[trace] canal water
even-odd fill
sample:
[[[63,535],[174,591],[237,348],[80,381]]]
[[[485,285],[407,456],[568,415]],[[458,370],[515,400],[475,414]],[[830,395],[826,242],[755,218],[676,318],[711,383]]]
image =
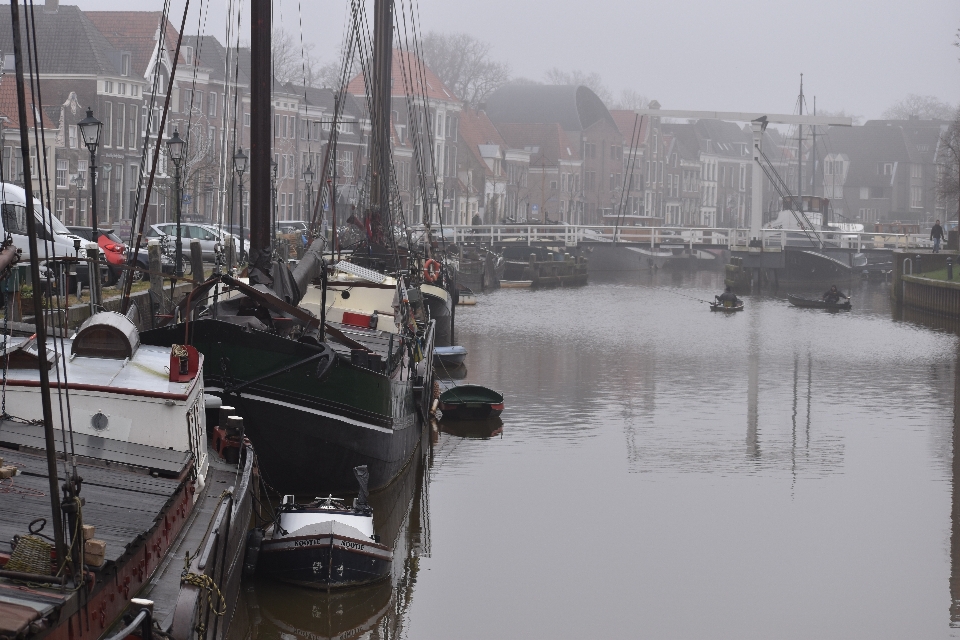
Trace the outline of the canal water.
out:
[[[246,584],[245,601],[258,640],[341,638],[943,638],[960,636],[960,533],[953,523],[960,513],[960,465],[952,462],[957,425],[957,334],[893,312],[883,283],[853,285],[854,311],[838,313],[792,308],[781,294],[749,295],[743,313],[711,314],[703,301],[723,289],[719,272],[662,272],[592,282],[587,287],[539,291],[505,290],[481,296],[476,306],[457,308],[457,341],[469,349],[467,380],[503,390],[507,407],[501,422],[464,427],[443,423],[404,475],[373,504],[385,538],[396,540],[397,559],[390,582],[357,592],[322,594],[261,581]]]

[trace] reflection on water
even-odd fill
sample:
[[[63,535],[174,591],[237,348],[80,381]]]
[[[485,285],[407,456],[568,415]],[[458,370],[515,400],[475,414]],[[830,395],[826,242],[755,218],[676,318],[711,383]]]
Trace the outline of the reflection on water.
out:
[[[390,579],[361,588],[326,591],[315,591],[264,579],[250,581],[243,594],[243,602],[248,609],[256,612],[250,638],[266,640],[294,640],[298,638],[309,640],[364,637],[389,639],[402,637],[408,608],[415,584],[421,556],[429,556],[429,516],[425,470],[429,461],[422,446],[399,477],[385,489],[370,494],[369,501],[374,510],[375,530],[384,542],[393,545],[394,559]]]
[[[960,464],[954,452],[960,429],[959,341],[950,329],[890,308],[887,285],[852,282],[853,311],[840,314],[790,307],[783,292],[747,296],[742,314],[710,314],[703,302],[722,289],[722,273],[680,271],[598,281],[582,288],[540,291],[505,290],[480,296],[476,307],[458,308],[458,340],[469,350],[467,380],[504,391],[506,409],[500,422],[477,424],[439,422],[417,463],[375,510],[398,524],[395,571],[389,582],[350,594],[323,594],[258,582],[247,595],[260,614],[257,638],[420,638],[721,637],[752,638],[951,637],[960,625]]]

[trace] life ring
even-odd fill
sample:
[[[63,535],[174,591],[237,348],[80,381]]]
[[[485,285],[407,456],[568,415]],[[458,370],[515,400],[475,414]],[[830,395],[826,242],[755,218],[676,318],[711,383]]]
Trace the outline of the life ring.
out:
[[[424,278],[427,282],[436,282],[439,276],[441,266],[440,263],[432,259],[428,259],[424,264],[424,268],[423,272]]]

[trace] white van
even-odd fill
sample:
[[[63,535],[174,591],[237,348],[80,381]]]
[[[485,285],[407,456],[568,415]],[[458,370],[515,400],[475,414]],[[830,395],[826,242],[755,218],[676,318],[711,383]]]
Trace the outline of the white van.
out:
[[[77,256],[77,246],[81,247],[81,255],[88,242],[80,237],[70,232],[60,221],[41,205],[40,199],[34,198],[34,208],[38,233],[37,241],[39,254],[42,260],[52,257]],[[21,250],[21,261],[26,262],[30,257],[30,251],[26,224],[27,216],[25,189],[9,183],[0,183],[0,239],[5,238],[7,233],[11,234],[15,246]],[[88,271],[86,264],[81,263],[78,267],[77,274],[82,285],[89,286]],[[101,260],[105,259],[101,248]],[[49,240],[53,241],[52,247]]]

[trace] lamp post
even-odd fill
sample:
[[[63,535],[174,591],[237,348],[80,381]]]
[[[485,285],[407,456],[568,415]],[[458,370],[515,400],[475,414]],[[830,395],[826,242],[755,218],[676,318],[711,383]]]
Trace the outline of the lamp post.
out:
[[[103,124],[93,116],[92,109],[88,107],[86,117],[78,123],[84,143],[90,154],[90,185],[92,232],[93,241],[97,243],[99,236],[98,229],[96,195],[97,186],[96,181],[96,152],[98,147]]]
[[[278,170],[278,165],[275,160],[271,160],[271,216],[272,224],[271,228],[272,236],[272,244],[276,244],[277,230],[277,219],[278,215],[277,206],[277,192]]]
[[[306,207],[305,218],[312,224],[311,206],[312,198],[312,186],[314,178],[314,173],[312,169],[312,162],[303,173],[303,179],[307,189]]]
[[[175,129],[173,136],[167,141],[168,153],[168,157],[173,163],[175,167],[176,227],[175,249],[176,273],[177,278],[183,277],[183,267],[181,225],[182,194],[180,192],[181,169],[185,145],[185,141],[180,138],[178,131]]]
[[[241,147],[235,154],[233,159],[234,163],[234,169],[238,176],[239,210],[240,231],[239,242],[239,250],[237,254],[238,265],[243,258],[244,246],[244,235],[243,231],[244,227],[243,198],[243,175],[247,168],[248,160],[248,156],[243,152]]]

